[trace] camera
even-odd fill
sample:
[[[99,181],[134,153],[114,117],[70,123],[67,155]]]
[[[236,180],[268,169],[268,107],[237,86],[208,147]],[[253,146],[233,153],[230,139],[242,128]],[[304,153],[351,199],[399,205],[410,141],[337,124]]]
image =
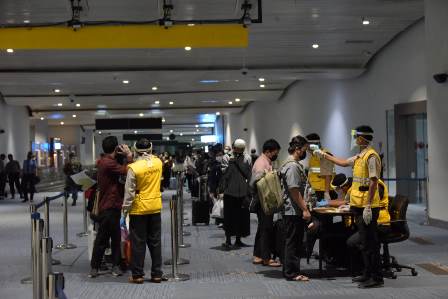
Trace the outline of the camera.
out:
[[[247,68],[245,68],[241,69],[242,76],[243,75],[247,75],[249,71]]]
[[[438,73],[440,74],[436,74],[433,76],[436,82],[442,84],[440,83],[444,83],[446,82],[448,78],[448,74],[446,73]]]

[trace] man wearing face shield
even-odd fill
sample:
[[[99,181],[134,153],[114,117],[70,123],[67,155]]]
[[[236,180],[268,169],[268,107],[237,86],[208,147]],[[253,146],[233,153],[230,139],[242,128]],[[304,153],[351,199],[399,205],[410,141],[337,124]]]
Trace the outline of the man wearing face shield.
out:
[[[329,202],[333,198],[335,198],[334,193],[331,189],[331,182],[332,178],[335,174],[335,171],[333,163],[316,155],[314,155],[312,150],[307,151],[312,155],[309,160],[308,179],[309,183],[315,192],[317,196],[318,200],[324,199],[324,201]],[[313,133],[306,136],[307,141],[308,140],[309,144],[319,148],[324,152],[330,155],[332,154],[326,149],[322,148],[321,143],[320,137],[317,133]],[[330,191],[334,195],[332,196],[330,195]]]
[[[365,288],[382,287],[384,283],[381,270],[380,253],[380,243],[378,237],[378,227],[377,223],[380,210],[380,198],[378,190],[378,181],[380,177],[381,167],[381,161],[379,155],[370,145],[373,139],[373,131],[371,127],[364,125],[358,127],[354,130],[352,135],[354,138],[356,147],[360,150],[358,154],[348,159],[342,159],[331,156],[320,150],[315,151],[314,153],[342,167],[353,167],[353,179],[352,188],[350,194],[350,203],[351,209],[355,215],[355,223],[358,229],[360,240],[360,246],[364,263],[364,268],[363,275],[354,278],[352,282],[359,282],[359,288]]]
[[[305,159],[307,154],[308,144],[307,140],[301,136],[295,136],[289,144],[288,153],[291,155],[283,165],[280,171],[284,192],[284,197],[285,201],[282,213],[284,230],[285,243],[283,263],[283,275],[287,280],[298,281],[308,281],[309,278],[300,274],[300,257],[304,233],[304,229],[305,223],[311,220],[311,215],[303,198],[307,179],[304,168],[299,162]]]
[[[229,157],[224,155],[223,162],[224,173],[222,179],[222,185],[224,196],[224,228],[226,236],[225,243],[222,244],[223,248],[227,250],[232,248],[231,237],[236,235],[235,247],[243,247],[248,246],[241,241],[241,237],[245,237],[250,235],[250,215],[247,202],[249,191],[249,182],[251,178],[251,157],[245,153],[246,142],[241,139],[236,139],[233,144],[233,154]]]

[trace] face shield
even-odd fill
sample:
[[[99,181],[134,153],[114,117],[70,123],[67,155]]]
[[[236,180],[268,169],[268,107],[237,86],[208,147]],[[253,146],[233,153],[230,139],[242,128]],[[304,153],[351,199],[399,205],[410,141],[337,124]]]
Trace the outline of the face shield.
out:
[[[357,142],[358,137],[363,139],[363,140],[367,142],[367,145],[370,144],[371,141],[370,141],[364,137],[367,136],[372,136],[373,138],[373,133],[363,132],[359,132],[355,130],[352,130],[351,133],[351,150],[358,149],[359,149],[360,145]]]

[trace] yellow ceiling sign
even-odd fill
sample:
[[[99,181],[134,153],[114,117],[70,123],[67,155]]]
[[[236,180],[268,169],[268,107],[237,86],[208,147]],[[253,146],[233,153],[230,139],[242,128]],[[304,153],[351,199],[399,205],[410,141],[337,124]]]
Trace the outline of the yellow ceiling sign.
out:
[[[73,49],[104,49],[159,48],[183,48],[187,46],[194,48],[240,48],[248,46],[248,30],[241,25],[232,24],[230,25],[198,25],[194,26],[176,25],[167,29],[157,25],[113,25],[91,26],[84,27],[75,31],[71,28],[65,27],[7,28],[0,29],[0,49]]]

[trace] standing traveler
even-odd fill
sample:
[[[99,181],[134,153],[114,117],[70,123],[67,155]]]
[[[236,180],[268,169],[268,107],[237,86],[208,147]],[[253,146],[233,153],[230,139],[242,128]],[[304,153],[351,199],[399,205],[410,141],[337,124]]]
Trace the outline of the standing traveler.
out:
[[[378,190],[378,181],[380,177],[381,169],[381,161],[379,156],[375,149],[370,145],[373,139],[373,129],[363,124],[352,131],[352,146],[357,147],[359,151],[357,155],[347,159],[342,159],[331,156],[320,150],[315,151],[316,154],[342,167],[353,166],[353,179],[352,188],[350,194],[350,203],[351,209],[355,215],[355,223],[358,229],[360,240],[360,246],[364,264],[364,268],[363,275],[354,278],[352,282],[360,282],[358,287],[363,288],[383,287],[384,283],[381,267],[380,252],[380,244],[378,236],[378,227],[377,223],[380,211],[380,198]]]
[[[23,195],[20,182],[20,176],[21,172],[20,163],[17,161],[13,159],[13,155],[9,153],[8,158],[9,162],[6,164],[5,171],[7,175],[9,182],[10,189],[11,195],[11,199],[14,199],[15,193],[15,189],[16,187],[19,194],[20,194],[20,198],[23,198]]]
[[[249,182],[251,178],[251,157],[244,152],[246,145],[245,141],[241,139],[236,139],[233,144],[233,152],[230,157],[224,156],[223,161],[223,165],[227,165],[222,178],[222,188],[224,196],[224,227],[226,239],[222,245],[224,249],[228,250],[232,248],[231,237],[235,235],[236,239],[234,247],[243,247],[248,246],[241,241],[241,238],[250,235],[250,218],[248,198],[250,192],[249,187]]]
[[[283,183],[284,195],[285,201],[284,208],[282,212],[285,239],[283,265],[283,275],[287,280],[298,281],[309,281],[309,278],[301,274],[300,262],[304,232],[305,223],[311,220],[311,215],[304,199],[304,194],[307,178],[303,166],[299,162],[306,158],[308,146],[307,140],[303,137],[299,135],[293,138],[289,144],[288,152],[290,156],[283,165],[280,171]]]
[[[98,221],[99,226],[93,249],[91,261],[91,269],[89,277],[94,278],[99,275],[98,271],[105,251],[109,244],[109,240],[111,240],[110,246],[112,253],[112,276],[120,276],[122,273],[119,267],[121,260],[121,252],[120,247],[121,243],[120,220],[124,194],[124,186],[119,177],[126,175],[127,171],[127,161],[132,161],[132,154],[127,144],[119,145],[116,136],[107,136],[102,143],[102,147],[105,154],[103,158],[97,163],[97,186],[99,194],[97,199],[99,208]],[[123,164],[119,164],[119,160],[125,160]],[[126,158],[123,159],[119,156]]]
[[[22,173],[23,171],[22,182],[21,186],[24,194],[24,200],[21,202],[27,202],[28,200],[33,203],[34,194],[36,191],[35,187],[37,176],[37,163],[34,156],[32,152],[28,152],[27,156],[27,160],[24,160],[23,164],[23,168]]]
[[[150,252],[152,264],[151,267],[151,281],[157,283],[162,281],[161,225],[161,217],[162,201],[160,189],[161,179],[163,166],[161,160],[151,154],[152,148],[152,143],[147,139],[143,138],[138,141],[135,146],[138,157],[135,162],[129,165],[125,187],[125,198],[122,210],[122,217],[119,225],[126,226],[126,218],[129,213],[130,220],[131,262],[132,275],[128,281],[132,283],[143,283],[145,274],[144,269],[145,254],[147,245]]]
[[[0,157],[0,200],[2,200],[6,197],[5,190],[7,176],[5,168],[6,167],[5,162],[6,156],[5,154],[1,154]]]
[[[76,154],[72,152],[72,153],[69,154],[69,158],[67,162],[65,164],[63,170],[64,174],[66,175],[65,184],[66,197],[68,198],[68,195],[71,194],[72,198],[72,206],[75,206],[77,201],[78,193],[80,190],[80,186],[75,183],[71,177],[73,175],[82,171],[82,166],[78,159],[77,160]]]
[[[335,169],[333,163],[316,155],[313,154],[312,150],[308,149],[311,156],[309,160],[308,177],[308,181],[312,188],[315,192],[318,200],[324,199],[328,201],[333,198],[336,198],[337,194],[331,189],[331,182],[332,178],[335,174]],[[306,136],[309,144],[318,146],[324,152],[330,155],[332,154],[326,149],[322,147],[320,137],[317,133],[313,133]],[[330,194],[331,191],[332,197]]]
[[[266,266],[279,267],[282,265],[273,259],[274,237],[274,228],[273,219],[274,215],[266,215],[263,209],[260,205],[258,197],[258,193],[256,190],[256,182],[268,171],[273,171],[272,162],[276,161],[281,148],[278,142],[273,139],[268,139],[263,145],[263,152],[256,160],[252,169],[252,178],[250,184],[253,191],[253,195],[256,205],[258,224],[253,253],[253,264],[262,264]]]

